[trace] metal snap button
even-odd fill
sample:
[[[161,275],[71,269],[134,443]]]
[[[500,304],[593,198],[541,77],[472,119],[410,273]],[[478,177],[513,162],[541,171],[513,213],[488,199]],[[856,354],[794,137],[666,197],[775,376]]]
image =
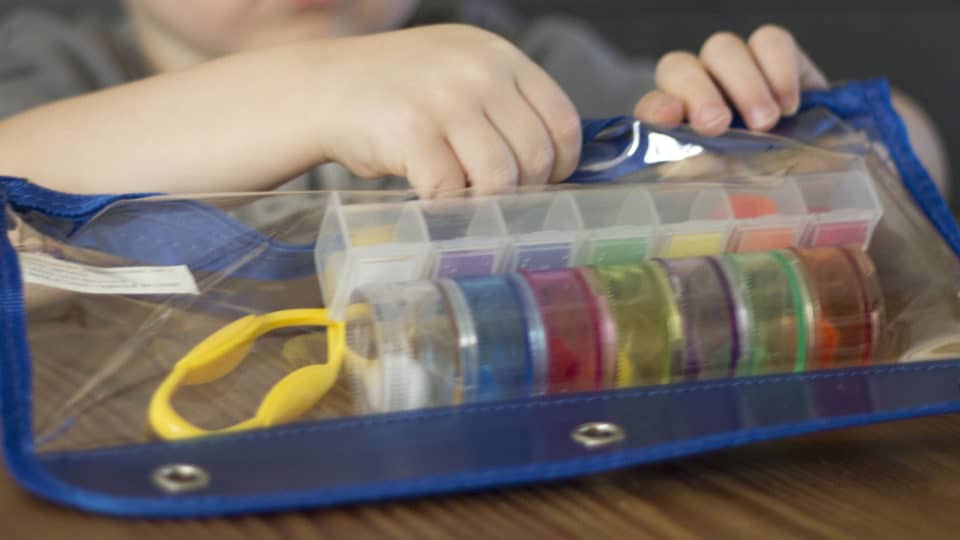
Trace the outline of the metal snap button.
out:
[[[571,438],[578,443],[588,448],[596,448],[606,446],[620,441],[625,438],[625,434],[622,428],[614,423],[606,422],[589,422],[576,427],[571,433]]]
[[[153,483],[163,490],[169,493],[182,493],[201,489],[209,484],[209,476],[207,472],[201,468],[190,464],[169,464],[160,467],[154,471],[153,478]]]

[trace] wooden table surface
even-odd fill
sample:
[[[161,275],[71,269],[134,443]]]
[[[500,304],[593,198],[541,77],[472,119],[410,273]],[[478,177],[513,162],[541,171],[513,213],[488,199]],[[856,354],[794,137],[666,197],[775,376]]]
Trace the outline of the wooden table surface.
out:
[[[179,540],[370,538],[658,538],[960,538],[960,414],[851,429],[750,446],[674,462],[646,466],[561,483],[462,495],[313,511],[296,512],[222,520],[158,521],[113,519],[86,514],[43,502],[22,491],[4,472],[0,480],[0,539],[126,539],[175,538]]]

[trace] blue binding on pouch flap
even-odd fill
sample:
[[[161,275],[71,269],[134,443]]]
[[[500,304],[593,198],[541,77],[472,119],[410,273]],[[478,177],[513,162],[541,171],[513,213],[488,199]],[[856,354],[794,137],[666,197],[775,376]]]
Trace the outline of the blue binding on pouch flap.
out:
[[[0,239],[0,344],[4,355],[0,364],[0,408],[6,464],[19,483],[34,493],[71,506],[117,515],[180,517],[301,508],[492,487],[570,477],[792,435],[898,419],[960,411],[960,396],[955,382],[960,376],[960,360],[703,382],[627,390],[354,418],[304,424],[174,444],[150,444],[65,453],[36,453],[32,430],[31,373],[21,279],[16,253],[5,234]],[[107,248],[114,254],[151,264],[185,263],[217,265],[203,245],[204,237],[240,242],[274,242],[235,222],[218,210],[195,202],[166,200],[142,207],[144,214],[118,212],[117,237],[91,236],[83,226],[111,204],[147,195],[83,196],[54,193],[18,179],[0,179],[0,204],[13,208],[45,233],[72,244]],[[885,144],[910,194],[956,254],[960,257],[960,235],[944,201],[909,145],[904,126],[893,110],[885,81],[869,81],[804,95],[804,108],[824,107],[842,118],[866,119]],[[212,482],[205,490],[173,497],[157,490],[149,479],[156,467],[175,462],[195,463],[210,472]],[[284,279],[312,270],[304,246],[268,243],[270,258],[243,268],[248,277]],[[197,243],[163,251],[123,241],[122,235],[148,225],[156,235],[157,223],[169,224],[172,215],[186,228],[205,227]],[[627,430],[625,440],[597,451],[571,443],[569,432],[580,423],[599,420],[616,422]],[[620,150],[602,149],[603,140],[585,154],[587,159],[603,159],[620,154],[635,123],[614,119],[585,125],[585,134],[620,142]],[[764,407],[771,396],[790,401],[791,407]],[[64,230],[55,226],[49,216],[70,222]],[[184,228],[170,228],[167,234],[182,235]],[[628,161],[630,167],[643,167],[642,161]]]
[[[661,163],[659,146],[667,146],[672,153],[687,147],[688,151],[728,154],[759,153],[788,147],[793,143],[768,136],[758,136],[742,131],[732,131],[721,137],[704,137],[685,127],[652,129],[648,125],[630,117],[619,117],[610,119],[584,121],[583,144],[579,167],[565,182],[586,184],[610,182],[647,167]],[[794,140],[803,142],[815,139],[821,133],[830,129],[835,120],[827,118],[811,126],[804,124],[790,134]],[[664,135],[658,138],[654,133]]]

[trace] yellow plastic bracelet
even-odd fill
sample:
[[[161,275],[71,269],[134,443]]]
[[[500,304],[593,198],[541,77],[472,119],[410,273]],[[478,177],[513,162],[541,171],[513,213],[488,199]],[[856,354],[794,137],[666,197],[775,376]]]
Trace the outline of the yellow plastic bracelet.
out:
[[[270,427],[291,421],[304,414],[318,402],[335,383],[342,364],[346,347],[344,322],[331,320],[325,309],[296,309],[275,312],[260,316],[252,315],[239,319],[217,331],[195,347],[177,363],[153,395],[149,406],[148,419],[154,431],[162,438],[172,440]],[[252,418],[219,430],[209,431],[193,425],[181,416],[172,406],[171,399],[180,387],[210,383],[224,377],[235,369],[249,352],[257,338],[275,329],[305,326],[327,327],[327,363],[307,366],[296,370],[287,375],[268,392]]]

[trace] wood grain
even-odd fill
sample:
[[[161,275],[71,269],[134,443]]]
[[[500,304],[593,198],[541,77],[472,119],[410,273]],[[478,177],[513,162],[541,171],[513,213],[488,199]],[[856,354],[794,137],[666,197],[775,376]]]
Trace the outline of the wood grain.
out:
[[[173,538],[180,540],[372,538],[697,538],[957,538],[960,524],[960,414],[839,431],[746,447],[684,460],[641,467],[560,483],[470,494],[321,510],[213,520],[159,521],[113,519],[82,513],[46,503],[22,491],[4,472],[0,482],[0,538],[95,538],[99,540]]]

